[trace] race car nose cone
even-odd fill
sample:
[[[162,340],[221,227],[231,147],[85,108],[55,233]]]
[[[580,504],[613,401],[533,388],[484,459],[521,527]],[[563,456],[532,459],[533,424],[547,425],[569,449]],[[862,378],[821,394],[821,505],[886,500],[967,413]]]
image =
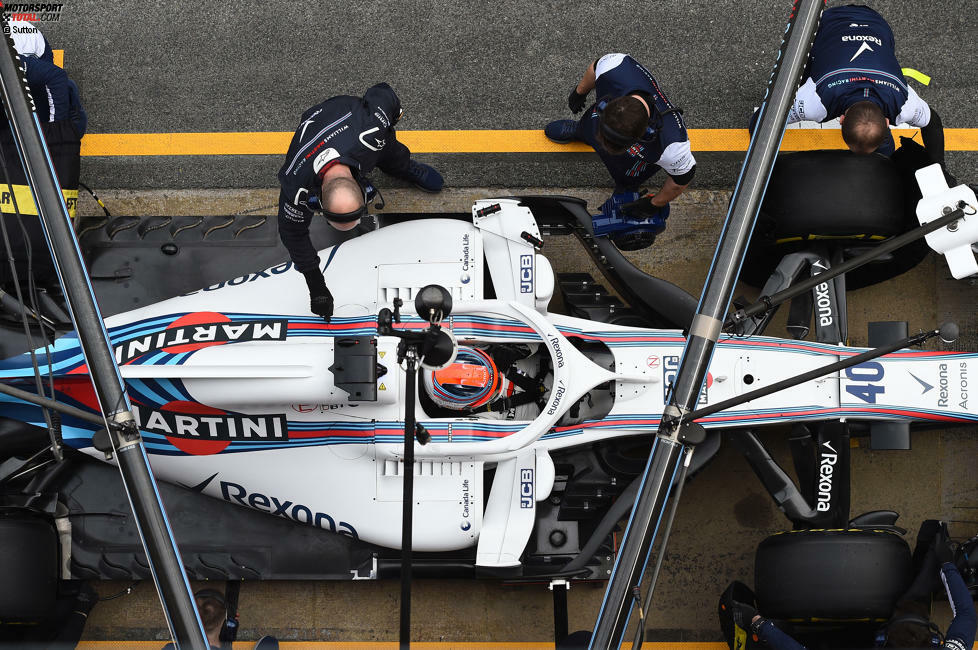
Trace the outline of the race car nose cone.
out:
[[[953,343],[959,336],[959,326],[953,322],[946,322],[939,327],[939,336],[944,343]]]

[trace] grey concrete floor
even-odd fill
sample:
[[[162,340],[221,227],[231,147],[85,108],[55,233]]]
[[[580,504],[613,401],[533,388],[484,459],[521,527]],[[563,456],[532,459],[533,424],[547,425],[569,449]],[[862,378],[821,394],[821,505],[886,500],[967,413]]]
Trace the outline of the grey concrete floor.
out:
[[[79,84],[92,133],[136,133],[293,131],[303,110],[336,94],[355,94],[380,81],[388,81],[400,95],[405,111],[400,130],[541,129],[549,120],[570,117],[565,98],[589,63],[607,52],[628,52],[647,65],[675,104],[684,108],[689,128],[744,128],[753,108],[761,103],[792,4],[786,0],[660,0],[639,3],[616,0],[581,2],[502,0],[490,3],[427,0],[300,3],[200,0],[192,8],[178,1],[102,3],[97,0],[67,0],[60,22],[41,25],[54,47],[65,49],[67,69]],[[916,90],[940,111],[946,127],[974,127],[971,107],[978,98],[973,50],[966,36],[978,32],[976,1],[927,0],[926,8],[912,0],[865,0],[884,15],[893,26],[900,62],[933,77],[929,87],[912,82]],[[96,188],[174,188],[267,187],[281,164],[281,156],[86,158],[81,178]],[[493,185],[588,186],[605,178],[594,156],[584,154],[486,155],[422,155],[442,170],[450,186]],[[736,181],[742,154],[698,152],[698,188],[726,189]],[[952,168],[978,163],[974,153],[950,153]]]
[[[716,598],[731,579],[752,582],[754,547],[765,537],[788,526],[739,454],[727,444],[703,471],[688,483],[674,527],[648,628],[652,637],[671,641],[720,639],[715,617]],[[898,510],[911,543],[921,520],[934,517],[952,520],[952,534],[964,537],[978,532],[978,428],[915,433],[911,452],[887,452],[853,448],[852,514],[881,508]],[[325,583],[293,581],[243,584],[241,600],[242,639],[269,632],[282,639],[388,641],[397,639],[398,582]],[[414,583],[414,639],[428,641],[544,641],[552,639],[552,599],[545,585],[508,586],[494,581],[422,581]],[[975,286],[949,280],[944,262],[933,256],[897,280],[849,294],[851,340],[864,345],[868,320],[908,319],[912,329],[932,327],[937,316],[957,318],[965,331],[976,332]],[[675,202],[667,231],[652,248],[633,255],[641,266],[697,294],[702,286],[729,197],[727,192],[691,191]],[[114,214],[201,214],[270,209],[276,192],[264,191],[159,192],[106,191],[101,195]],[[131,595],[97,605],[85,633],[87,639],[164,639],[164,623],[153,586],[143,582]],[[388,205],[399,210],[466,211],[474,197],[497,194],[537,193],[541,188],[504,188],[500,190],[454,190],[436,198],[411,190],[389,192]],[[591,628],[604,592],[604,584],[575,585],[569,593],[570,629]],[[590,263],[568,237],[549,238],[544,249],[558,272],[589,270]],[[785,467],[790,467],[783,429],[767,430],[762,437]],[[604,198],[603,190],[571,188],[559,192],[583,196],[594,206]],[[121,590],[126,584],[104,583],[97,587],[103,595]],[[83,199],[79,206],[83,214],[95,214],[94,202]],[[784,333],[776,320],[770,334]]]

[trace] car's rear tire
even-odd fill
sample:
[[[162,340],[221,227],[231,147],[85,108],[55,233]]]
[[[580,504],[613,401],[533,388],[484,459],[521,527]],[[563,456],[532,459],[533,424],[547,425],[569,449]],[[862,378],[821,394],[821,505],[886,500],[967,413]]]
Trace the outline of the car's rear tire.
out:
[[[787,532],[769,537],[758,546],[755,558],[755,588],[759,610],[764,616],[800,622],[819,620],[886,620],[891,615],[895,602],[906,590],[912,577],[912,566],[910,550],[906,542],[896,534],[884,531],[846,530],[804,530]]]
[[[880,241],[910,229],[916,225],[912,206],[915,202],[905,173],[890,159],[881,155],[857,155],[848,151],[827,150],[798,152],[780,155],[776,162],[758,218],[741,276],[749,285],[762,286],[783,256],[790,253],[818,246],[830,251],[871,247]],[[848,288],[860,288],[892,277],[918,264],[928,250],[924,246],[901,252],[888,261],[875,262],[847,274]]]
[[[51,615],[57,598],[59,550],[57,533],[52,520],[48,517],[27,511],[14,511],[0,515],[0,574],[3,578],[3,587],[0,591],[0,621],[29,621],[42,619]]]

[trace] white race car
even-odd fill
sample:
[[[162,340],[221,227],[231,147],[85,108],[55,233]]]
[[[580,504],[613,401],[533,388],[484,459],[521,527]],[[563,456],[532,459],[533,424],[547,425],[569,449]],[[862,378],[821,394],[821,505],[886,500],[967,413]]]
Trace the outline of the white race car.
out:
[[[432,283],[449,291],[455,306],[442,325],[456,337],[459,351],[453,364],[419,372],[416,410],[431,442],[415,445],[414,547],[418,574],[605,577],[608,535],[631,501],[612,502],[640,473],[685,341],[681,330],[640,328],[548,312],[557,287],[551,264],[538,249],[542,234],[530,206],[584,210],[579,201],[530,199],[479,200],[468,219],[428,219],[399,222],[321,251],[322,267],[338,308],[330,323],[310,315],[303,278],[284,262],[105,319],[156,478],[169,484],[162,492],[187,568],[193,576],[219,578],[375,578],[390,574],[400,547],[406,395],[405,372],[397,363],[398,338],[377,334],[377,313],[399,297],[405,304],[401,328],[422,328],[427,324],[411,312],[417,291]],[[703,418],[706,430],[811,421],[972,422],[978,418],[969,390],[976,354],[906,349]],[[26,471],[1,477],[32,508],[69,533],[61,577],[119,579],[149,575],[115,470],[104,463],[96,425],[65,414],[58,429],[71,452],[67,470],[29,464]],[[722,336],[699,405],[714,404],[864,351],[856,348],[775,338]],[[35,353],[38,369],[58,401],[92,412],[98,409],[76,337],[68,332]],[[5,395],[0,398],[0,438],[8,461],[34,452],[48,441],[40,408]],[[35,392],[35,367],[23,352],[0,361],[2,382]],[[715,453],[720,438],[713,434],[695,455],[699,466]],[[654,308],[677,317],[690,310],[691,299]]]

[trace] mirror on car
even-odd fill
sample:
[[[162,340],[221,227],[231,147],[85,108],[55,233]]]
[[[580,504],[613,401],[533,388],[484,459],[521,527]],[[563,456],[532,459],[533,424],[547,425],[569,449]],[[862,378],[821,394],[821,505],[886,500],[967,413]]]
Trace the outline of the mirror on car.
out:
[[[415,307],[418,315],[433,324],[437,324],[451,313],[452,307],[452,296],[443,286],[431,284],[424,287],[419,291],[415,299]]]

